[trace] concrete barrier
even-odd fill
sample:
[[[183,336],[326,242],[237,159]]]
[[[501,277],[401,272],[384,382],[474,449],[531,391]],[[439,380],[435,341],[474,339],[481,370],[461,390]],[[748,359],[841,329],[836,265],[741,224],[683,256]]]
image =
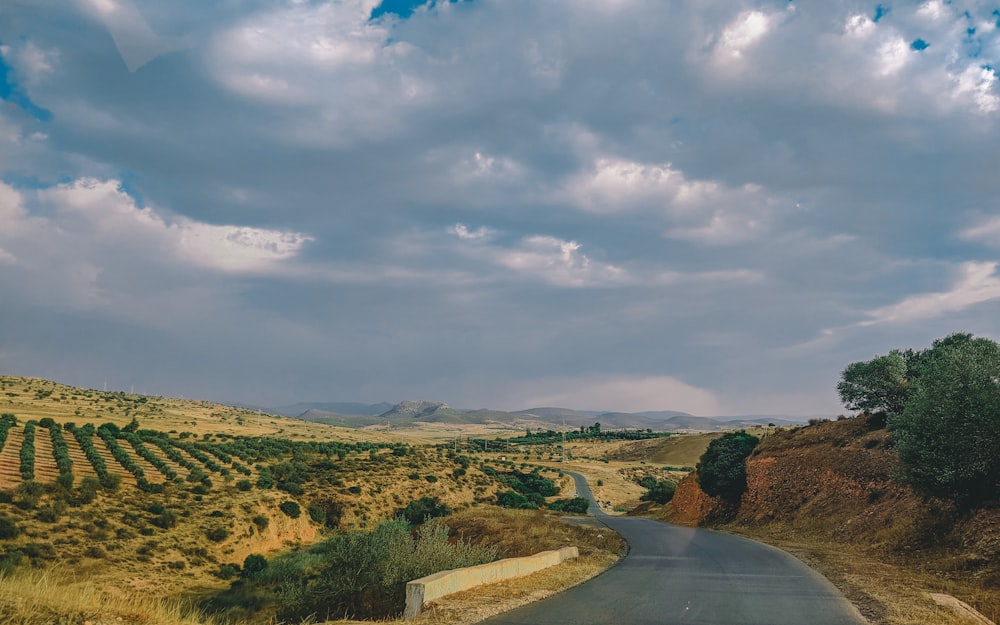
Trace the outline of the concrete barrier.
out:
[[[488,584],[524,576],[561,563],[566,560],[578,557],[578,548],[574,546],[552,551],[546,551],[530,556],[505,559],[490,563],[469,567],[439,572],[410,582],[406,585],[406,607],[404,613],[404,619],[411,619],[419,615],[425,603],[450,594]]]

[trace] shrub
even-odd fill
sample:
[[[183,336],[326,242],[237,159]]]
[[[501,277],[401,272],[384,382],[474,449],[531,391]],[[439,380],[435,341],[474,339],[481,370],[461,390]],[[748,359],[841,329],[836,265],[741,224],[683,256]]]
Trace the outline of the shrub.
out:
[[[229,531],[222,527],[216,527],[210,529],[206,531],[206,537],[210,540],[214,542],[220,542],[226,539],[229,535]]]
[[[85,476],[81,481],[78,488],[76,501],[81,504],[87,504],[92,502],[96,497],[98,488],[101,486],[100,481],[96,478],[92,476]]]
[[[417,526],[432,518],[447,516],[451,512],[447,506],[439,501],[436,497],[423,497],[413,501],[403,508],[396,511],[395,516],[400,517],[407,521],[410,525]]]
[[[0,540],[12,539],[17,537],[21,530],[14,520],[6,516],[0,516]]]
[[[298,503],[294,501],[289,500],[283,502],[279,505],[279,509],[287,516],[294,519],[301,517],[301,509]]]
[[[550,510],[571,513],[586,514],[590,503],[588,499],[581,497],[577,497],[569,499],[561,499],[553,502],[548,506]]]
[[[728,433],[710,442],[708,448],[701,457],[697,466],[698,483],[706,494],[731,500],[738,500],[746,488],[746,460],[760,439],[742,431]]]
[[[640,496],[640,500],[645,501],[651,501],[660,504],[666,504],[672,499],[677,488],[677,484],[669,480],[654,480],[653,484],[647,487],[647,492]]]
[[[436,483],[439,479],[434,475],[426,475],[425,478],[427,482],[432,483]]]
[[[252,521],[256,527],[260,530],[266,529],[269,525],[269,521],[268,517],[258,515],[254,517],[253,516]]]
[[[307,512],[311,520],[318,524],[323,525],[326,521],[326,512],[324,508],[316,505],[310,505],[307,510]]]
[[[258,577],[262,572],[266,570],[268,566],[268,562],[265,556],[257,554],[251,554],[245,558],[240,576],[243,579],[252,579]]]
[[[279,619],[298,620],[311,616],[318,620],[343,617],[371,619],[380,619],[400,614],[405,604],[405,586],[408,581],[439,571],[470,566],[495,560],[496,548],[475,547],[466,541],[448,542],[448,527],[439,523],[429,523],[420,527],[414,536],[409,525],[401,520],[382,522],[373,532],[353,532],[335,536],[316,548],[315,553],[323,558],[318,574],[305,576],[300,573],[293,587],[293,592],[282,593],[283,604],[279,610]]]
[[[538,505],[530,501],[523,495],[514,491],[505,491],[497,494],[497,505],[505,508],[528,509],[537,509]]]
[[[253,486],[252,482],[246,479],[242,479],[238,481],[237,480],[236,485],[237,489],[241,491],[248,491],[252,490]]]
[[[167,509],[162,512],[150,520],[150,523],[162,529],[169,529],[176,526],[178,519],[176,512]]]

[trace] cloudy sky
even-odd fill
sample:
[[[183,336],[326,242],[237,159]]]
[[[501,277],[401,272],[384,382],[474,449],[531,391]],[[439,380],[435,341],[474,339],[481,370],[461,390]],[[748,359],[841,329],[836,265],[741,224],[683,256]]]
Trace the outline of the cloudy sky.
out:
[[[838,414],[835,384],[845,364],[961,331],[1000,339],[1000,2],[760,2],[752,0],[218,0],[5,0],[0,3],[0,373],[37,376],[89,387],[272,405],[302,400],[357,401],[439,400],[460,407],[523,408],[540,405],[623,410],[677,409],[699,414]]]

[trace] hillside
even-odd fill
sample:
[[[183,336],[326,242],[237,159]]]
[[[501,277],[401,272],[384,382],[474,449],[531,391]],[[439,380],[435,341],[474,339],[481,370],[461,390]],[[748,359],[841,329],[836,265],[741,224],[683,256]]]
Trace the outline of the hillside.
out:
[[[0,377],[0,535],[0,574],[52,566],[86,580],[106,592],[145,591],[162,598],[225,585],[251,553],[269,554],[298,545],[308,545],[332,531],[371,528],[420,498],[431,498],[455,510],[477,503],[495,503],[498,490],[504,486],[493,467],[480,464],[474,451],[405,443],[385,433],[335,428],[203,402],[80,389],[38,379]]]
[[[888,433],[879,419],[858,417],[776,432],[765,437],[747,461],[747,489],[737,507],[707,496],[699,488],[694,473],[681,482],[671,503],[664,507],[644,506],[638,511],[681,524],[715,527],[767,540],[814,561],[864,608],[874,623],[911,624],[952,622],[927,605],[926,592],[952,593],[996,620],[1000,611],[1000,510],[994,508],[962,512],[946,501],[923,498],[893,479],[899,463]]]

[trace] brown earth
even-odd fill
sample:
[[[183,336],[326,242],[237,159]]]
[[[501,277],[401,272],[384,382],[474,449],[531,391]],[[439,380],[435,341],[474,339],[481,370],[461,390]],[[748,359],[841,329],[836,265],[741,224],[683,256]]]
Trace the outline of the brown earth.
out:
[[[764,438],[747,462],[747,489],[737,506],[706,495],[698,486],[696,473],[682,480],[670,505],[645,509],[647,513],[677,524],[714,527],[748,535],[784,547],[820,568],[854,600],[874,623],[908,624],[926,622],[929,613],[939,623],[953,622],[949,613],[921,605],[930,602],[927,592],[947,592],[976,607],[994,621],[1000,616],[1000,510],[994,508],[962,512],[948,501],[925,498],[892,479],[900,465],[889,435],[877,418],[859,417],[777,432]],[[909,596],[919,607],[901,607],[897,599]],[[896,585],[886,587],[888,578]]]

